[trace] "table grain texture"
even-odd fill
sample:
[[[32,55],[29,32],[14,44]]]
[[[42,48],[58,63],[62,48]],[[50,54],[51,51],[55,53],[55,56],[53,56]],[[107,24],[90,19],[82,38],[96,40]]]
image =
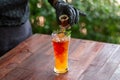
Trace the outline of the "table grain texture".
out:
[[[50,35],[40,34],[35,34],[29,38],[21,43],[16,47],[10,51],[0,58],[0,80],[120,80],[120,45],[93,41],[89,40],[76,39],[72,38],[70,42],[69,55],[69,70],[67,73],[63,74],[55,74],[53,70],[54,66],[54,60],[53,49],[51,41],[51,37]]]

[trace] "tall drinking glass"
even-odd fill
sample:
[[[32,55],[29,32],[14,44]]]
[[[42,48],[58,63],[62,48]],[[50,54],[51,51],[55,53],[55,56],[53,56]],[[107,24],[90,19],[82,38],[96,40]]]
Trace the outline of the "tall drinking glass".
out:
[[[69,47],[70,39],[70,35],[67,34],[69,33],[63,32],[57,31],[59,32],[53,32],[52,35],[52,40],[54,52],[54,62],[55,60],[54,67],[54,72],[59,73],[64,73],[68,71],[68,55]]]

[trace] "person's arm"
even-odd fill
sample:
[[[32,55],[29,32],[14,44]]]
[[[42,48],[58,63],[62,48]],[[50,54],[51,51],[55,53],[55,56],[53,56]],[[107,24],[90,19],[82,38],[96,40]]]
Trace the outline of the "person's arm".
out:
[[[79,20],[79,16],[82,15],[84,16],[85,14],[81,12],[77,9],[75,8],[71,5],[67,3],[62,0],[48,0],[49,3],[55,8],[58,22],[60,25],[59,16],[60,16],[64,14],[66,14],[69,18],[69,24],[71,25],[76,24]]]

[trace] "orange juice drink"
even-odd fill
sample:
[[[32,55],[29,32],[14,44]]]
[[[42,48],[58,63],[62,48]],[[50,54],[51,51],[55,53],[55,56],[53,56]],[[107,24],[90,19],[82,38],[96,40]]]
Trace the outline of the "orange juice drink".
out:
[[[64,73],[68,71],[68,53],[70,38],[70,36],[66,36],[66,34],[62,32],[61,33],[53,34],[52,43],[53,43],[54,53],[54,57],[55,61],[54,70],[56,73]]]

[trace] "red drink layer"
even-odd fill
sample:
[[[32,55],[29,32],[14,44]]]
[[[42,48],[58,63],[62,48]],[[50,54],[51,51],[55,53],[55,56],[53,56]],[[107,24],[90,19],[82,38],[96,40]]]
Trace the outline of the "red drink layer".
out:
[[[61,37],[59,41],[55,39],[52,40],[54,50],[55,62],[55,66],[54,71],[58,73],[63,73],[67,71],[68,67],[68,56],[69,42],[69,38],[67,38],[65,39],[64,37],[64,41]]]

